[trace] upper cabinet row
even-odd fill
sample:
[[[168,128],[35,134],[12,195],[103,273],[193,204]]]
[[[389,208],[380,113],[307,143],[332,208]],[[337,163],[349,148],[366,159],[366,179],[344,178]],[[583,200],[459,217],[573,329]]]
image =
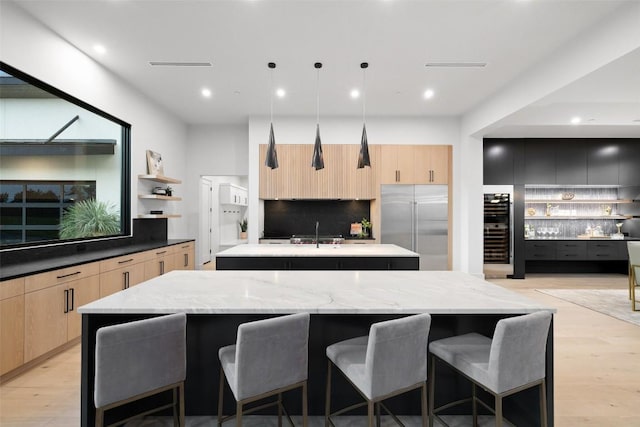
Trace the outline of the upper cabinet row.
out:
[[[638,185],[640,181],[640,140],[636,139],[485,139],[484,144],[484,184],[546,184],[569,185]]]
[[[317,171],[311,165],[313,145],[307,144],[294,145],[276,145],[279,167],[273,170],[264,166],[267,146],[260,144],[260,182],[259,197],[263,199],[375,199],[379,184],[447,184],[449,180],[451,156],[451,146],[421,145],[369,145],[371,168],[356,169],[360,145],[327,144],[323,145],[323,153],[325,168]]]

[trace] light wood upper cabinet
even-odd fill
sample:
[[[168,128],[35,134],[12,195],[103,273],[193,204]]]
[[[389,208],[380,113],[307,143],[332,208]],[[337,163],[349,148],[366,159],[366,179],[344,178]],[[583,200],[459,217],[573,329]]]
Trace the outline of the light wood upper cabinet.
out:
[[[9,371],[22,365],[24,361],[24,278],[19,278],[0,283],[0,376]]]
[[[380,178],[380,184],[449,184],[449,179],[451,156],[451,147],[442,145],[381,145],[380,150],[381,163]]]
[[[439,145],[427,145],[423,146],[416,146],[414,154],[414,179],[416,184],[449,184],[449,179],[451,156],[451,146]]]
[[[326,168],[316,171],[311,165],[313,150],[313,144],[292,144],[290,145],[277,145],[279,168],[272,170],[264,165],[267,145],[260,145],[260,168],[259,197],[263,199],[353,199],[357,198],[366,199],[374,197],[375,193],[375,177],[370,168],[357,169],[357,158],[359,151],[359,145],[323,144],[323,156]],[[372,159],[372,166],[377,160],[376,151],[370,147],[370,152]]]
[[[415,170],[414,159],[416,146],[410,145],[382,145],[380,149],[381,164],[380,179],[380,184],[410,184],[414,183],[414,168]]]

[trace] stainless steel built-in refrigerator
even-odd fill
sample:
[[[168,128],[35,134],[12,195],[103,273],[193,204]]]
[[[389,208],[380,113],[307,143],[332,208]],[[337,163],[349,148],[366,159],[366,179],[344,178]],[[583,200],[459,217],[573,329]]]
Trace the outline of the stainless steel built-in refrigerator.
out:
[[[381,185],[381,243],[389,244],[395,244],[420,254],[420,270],[448,270],[448,185],[393,185]]]

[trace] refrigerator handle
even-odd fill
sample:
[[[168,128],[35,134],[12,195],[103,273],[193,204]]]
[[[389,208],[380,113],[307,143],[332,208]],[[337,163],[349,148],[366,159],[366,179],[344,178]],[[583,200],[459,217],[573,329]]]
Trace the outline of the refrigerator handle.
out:
[[[411,241],[412,251],[416,252],[417,250],[416,246],[417,244],[416,232],[417,230],[417,203],[415,200],[411,202],[412,206],[411,213],[412,216],[411,221]]]

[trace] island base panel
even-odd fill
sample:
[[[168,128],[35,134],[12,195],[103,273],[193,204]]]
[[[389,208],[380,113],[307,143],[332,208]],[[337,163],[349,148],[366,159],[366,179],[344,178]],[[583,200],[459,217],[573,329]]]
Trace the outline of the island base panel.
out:
[[[419,270],[419,257],[413,257],[243,257],[239,256],[227,257],[218,256],[216,260],[216,270],[223,270]]]

